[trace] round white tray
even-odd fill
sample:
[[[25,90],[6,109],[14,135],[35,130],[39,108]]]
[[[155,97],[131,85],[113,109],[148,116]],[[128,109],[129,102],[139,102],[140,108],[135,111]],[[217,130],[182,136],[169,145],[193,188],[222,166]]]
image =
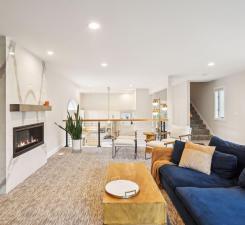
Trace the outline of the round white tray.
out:
[[[140,189],[138,184],[132,181],[128,180],[115,180],[106,184],[105,189],[107,193],[117,198],[130,198],[137,195]]]

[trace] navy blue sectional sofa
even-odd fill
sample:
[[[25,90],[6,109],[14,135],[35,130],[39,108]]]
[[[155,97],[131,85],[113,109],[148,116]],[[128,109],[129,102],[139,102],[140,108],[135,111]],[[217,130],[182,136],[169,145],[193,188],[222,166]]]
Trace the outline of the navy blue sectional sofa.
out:
[[[213,158],[217,162],[213,163],[216,168],[212,166],[212,173],[209,175],[196,171],[190,169],[178,167],[177,165],[166,165],[161,167],[159,171],[161,184],[169,196],[186,225],[245,225],[245,189],[238,185],[238,180],[239,176],[245,167],[245,146],[239,145],[225,141],[217,137],[212,137],[209,146],[217,146]],[[235,172],[233,168],[235,164]]]

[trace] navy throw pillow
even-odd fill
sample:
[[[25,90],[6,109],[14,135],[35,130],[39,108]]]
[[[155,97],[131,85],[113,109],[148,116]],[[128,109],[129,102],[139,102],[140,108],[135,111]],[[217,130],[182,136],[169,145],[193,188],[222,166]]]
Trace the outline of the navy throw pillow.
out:
[[[235,155],[223,153],[218,151],[215,151],[213,155],[212,161],[212,165],[211,170],[215,173],[221,177],[228,179],[234,178],[236,176],[237,172],[237,158]]]
[[[213,136],[210,141],[209,146],[214,146],[216,147],[215,150],[221,152],[234,155],[237,157],[237,178],[245,166],[245,145],[241,145],[233,143],[228,141],[222,140],[222,139],[215,136]]]
[[[245,188],[245,170],[244,168],[239,177],[239,181],[238,184],[243,188]]]
[[[174,144],[173,152],[172,156],[172,160],[171,161],[176,164],[178,165],[180,161],[183,151],[185,147],[185,142],[180,141],[176,140]]]

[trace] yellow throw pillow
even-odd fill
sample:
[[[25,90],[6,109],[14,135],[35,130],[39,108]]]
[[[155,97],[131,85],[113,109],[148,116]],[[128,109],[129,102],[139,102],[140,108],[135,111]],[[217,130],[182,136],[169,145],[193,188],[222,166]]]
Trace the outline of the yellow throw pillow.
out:
[[[192,143],[193,142],[188,142],[185,144],[185,148],[182,154],[182,156],[179,165],[181,167],[190,168],[197,171],[202,172],[206,174],[210,175],[211,171],[211,166],[213,154],[215,150],[215,147],[201,145]]]

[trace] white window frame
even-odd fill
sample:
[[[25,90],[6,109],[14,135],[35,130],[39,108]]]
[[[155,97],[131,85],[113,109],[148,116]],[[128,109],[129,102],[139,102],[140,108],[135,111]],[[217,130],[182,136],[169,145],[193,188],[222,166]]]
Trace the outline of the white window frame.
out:
[[[214,118],[215,120],[219,120],[221,121],[225,120],[225,113],[226,115],[225,110],[226,103],[225,96],[225,88],[223,87],[218,87],[214,88]],[[216,100],[215,93],[220,90],[223,90],[224,92],[224,117],[219,117],[221,116],[216,117]]]

